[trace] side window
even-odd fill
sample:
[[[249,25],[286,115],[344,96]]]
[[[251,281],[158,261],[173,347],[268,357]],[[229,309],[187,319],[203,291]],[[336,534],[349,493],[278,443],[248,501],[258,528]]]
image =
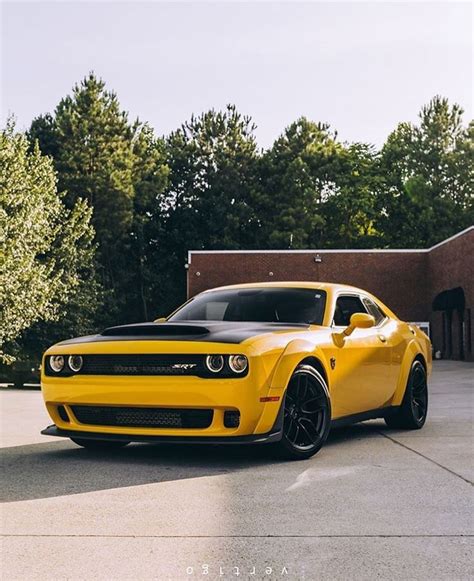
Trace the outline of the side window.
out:
[[[367,313],[367,311],[359,297],[355,296],[339,296],[336,303],[333,323],[337,326],[349,326],[352,314],[357,313]]]
[[[381,310],[373,301],[366,297],[363,297],[362,301],[363,301],[364,305],[369,313],[371,315],[374,317],[376,326],[380,324],[385,318],[384,314]]]

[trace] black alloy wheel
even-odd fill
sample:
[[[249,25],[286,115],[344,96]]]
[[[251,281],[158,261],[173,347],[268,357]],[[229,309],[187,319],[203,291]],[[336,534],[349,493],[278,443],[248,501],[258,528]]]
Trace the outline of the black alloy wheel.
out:
[[[329,433],[331,417],[331,409],[326,382],[320,373],[310,365],[303,364],[298,366],[291,378],[286,392],[284,404],[284,419],[282,440],[277,444],[280,453],[287,458],[296,459],[305,459],[311,457],[322,447]]]
[[[402,404],[396,411],[389,414],[385,419],[386,424],[391,428],[410,429],[420,429],[424,424],[426,420],[428,408],[428,389],[426,369],[419,360],[415,360],[413,364],[410,372],[404,397]]]

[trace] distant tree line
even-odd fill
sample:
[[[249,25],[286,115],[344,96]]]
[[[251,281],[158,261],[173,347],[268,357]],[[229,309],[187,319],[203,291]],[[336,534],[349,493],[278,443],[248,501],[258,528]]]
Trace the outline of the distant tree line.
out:
[[[152,319],[167,313],[185,299],[185,263],[188,249],[235,249],[427,247],[453,234],[474,222],[474,122],[463,124],[461,107],[437,96],[421,109],[418,124],[399,123],[380,150],[369,144],[341,142],[329,125],[300,118],[288,127],[268,150],[259,150],[255,137],[255,123],[230,104],[224,111],[212,110],[192,118],[168,136],[158,138],[148,124],[130,118],[121,108],[116,94],[106,89],[104,82],[91,73],[60,102],[53,113],[35,118],[26,134],[17,133],[12,120],[0,134],[0,354],[4,361],[37,358],[45,347],[62,338],[94,332],[108,324]]]

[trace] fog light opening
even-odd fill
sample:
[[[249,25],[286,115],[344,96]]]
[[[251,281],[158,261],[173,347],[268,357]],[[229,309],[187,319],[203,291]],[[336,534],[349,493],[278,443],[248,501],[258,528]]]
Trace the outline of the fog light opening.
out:
[[[224,426],[227,428],[235,428],[239,427],[240,423],[240,411],[236,410],[228,410],[224,412]]]
[[[69,417],[65,408],[63,405],[59,405],[57,408],[58,414],[63,421],[69,423],[70,421]]]

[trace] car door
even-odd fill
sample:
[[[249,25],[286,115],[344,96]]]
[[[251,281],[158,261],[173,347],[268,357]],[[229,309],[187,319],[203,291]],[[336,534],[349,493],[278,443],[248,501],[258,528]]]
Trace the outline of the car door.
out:
[[[373,393],[373,400],[377,407],[381,407],[390,403],[396,389],[399,372],[399,365],[394,362],[394,352],[399,341],[399,329],[398,322],[386,316],[380,307],[370,298],[361,294],[362,301],[367,310],[375,318],[375,326],[371,329],[376,335],[379,342],[379,348],[380,364],[375,372],[375,380],[370,388]]]
[[[392,332],[386,324],[389,320],[381,313],[375,313],[373,308],[375,304],[366,297],[359,294],[344,293],[339,295],[336,300],[333,321],[334,332],[340,332],[348,326],[352,314],[359,312],[372,314],[376,321],[376,326],[368,329],[355,329],[351,335],[345,338],[343,346],[334,348],[332,357],[334,362],[332,399],[333,403],[333,417],[339,417],[364,412],[384,406],[388,402],[395,387],[395,380],[391,363],[391,343],[390,338]]]

